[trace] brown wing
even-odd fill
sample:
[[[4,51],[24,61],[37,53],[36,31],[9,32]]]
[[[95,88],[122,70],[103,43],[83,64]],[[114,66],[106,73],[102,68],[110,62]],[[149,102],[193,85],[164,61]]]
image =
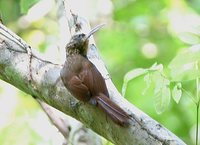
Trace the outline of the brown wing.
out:
[[[78,76],[74,76],[69,80],[68,85],[68,89],[72,94],[73,95],[78,99],[82,101],[85,101],[90,100],[91,96],[90,92],[88,88],[82,81]]]
[[[75,59],[79,59],[79,61],[74,61],[73,65],[77,67],[64,67],[61,71],[61,79],[62,79],[65,86],[70,92],[73,96],[82,101],[89,101],[91,97],[98,95],[100,93],[105,94],[103,95],[108,96],[108,92],[106,87],[105,82],[103,78],[99,72],[93,64],[86,58],[82,56],[79,56]],[[77,65],[76,62],[79,62]],[[69,75],[64,75],[67,74]]]
[[[104,78],[102,76],[95,66],[88,60],[87,61],[83,61],[82,64],[82,70],[79,76],[81,79],[82,81],[83,79],[83,84],[84,84],[89,88],[89,92],[90,91],[92,96],[95,96],[100,94],[98,93],[102,93],[108,97],[109,96],[106,86]]]

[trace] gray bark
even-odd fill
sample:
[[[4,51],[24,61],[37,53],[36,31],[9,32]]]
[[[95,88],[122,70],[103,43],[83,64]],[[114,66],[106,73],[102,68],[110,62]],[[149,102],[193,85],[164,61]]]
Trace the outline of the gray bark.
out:
[[[1,79],[11,84],[30,95],[37,96],[41,100],[64,113],[73,117],[80,121],[85,125],[115,144],[120,145],[128,145],[132,144],[141,145],[159,145],[163,144],[176,145],[182,145],[186,144],[168,130],[144,113],[131,104],[125,99],[119,93],[112,82],[104,65],[102,61],[98,55],[98,53],[94,44],[91,44],[90,50],[88,56],[100,71],[106,80],[106,84],[110,94],[110,98],[122,108],[131,116],[130,125],[127,127],[121,127],[116,124],[111,120],[102,112],[95,107],[90,105],[86,103],[80,102],[73,97],[63,85],[60,79],[60,72],[62,65],[55,64],[47,61],[39,55],[39,53],[32,49],[31,74],[31,80],[30,77],[30,68],[28,50],[27,52],[28,46],[22,39],[18,37],[1,24],[0,25],[0,79]]]

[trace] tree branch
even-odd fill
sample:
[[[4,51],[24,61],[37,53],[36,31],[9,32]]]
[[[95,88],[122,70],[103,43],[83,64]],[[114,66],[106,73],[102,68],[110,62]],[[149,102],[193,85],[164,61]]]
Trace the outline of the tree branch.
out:
[[[130,126],[125,128],[121,127],[116,124],[111,120],[102,112],[95,107],[85,103],[80,102],[73,97],[67,90],[63,85],[60,79],[60,71],[62,67],[61,65],[54,64],[45,60],[45,59],[39,56],[39,53],[34,51],[31,63],[32,71],[32,79],[30,83],[29,78],[29,72],[30,74],[29,65],[29,57],[27,49],[27,44],[20,38],[10,31],[0,23],[0,79],[1,79],[15,86],[21,90],[33,96],[37,96],[41,100],[54,107],[66,114],[71,116],[82,122],[87,126],[114,143],[120,145],[140,144],[145,145],[173,144],[174,145],[182,145],[186,144],[183,142],[172,133],[163,127],[158,123],[142,112],[127,101],[122,97],[115,87],[110,78],[102,60],[101,60],[99,56],[95,45],[91,43],[89,52],[88,56],[90,60],[94,63],[105,79],[108,90],[109,90],[110,98],[122,108],[127,111],[130,115],[132,119],[130,121]],[[89,29],[88,23],[84,19],[80,18],[77,20],[79,20],[84,31]]]
[[[69,136],[71,128],[67,120],[65,119],[63,119],[65,118],[60,116],[62,115],[58,115],[58,113],[55,108],[54,108],[43,102],[38,99],[37,100],[38,102],[41,106],[44,111],[47,115],[51,121],[58,129],[65,138],[65,139],[69,139]]]

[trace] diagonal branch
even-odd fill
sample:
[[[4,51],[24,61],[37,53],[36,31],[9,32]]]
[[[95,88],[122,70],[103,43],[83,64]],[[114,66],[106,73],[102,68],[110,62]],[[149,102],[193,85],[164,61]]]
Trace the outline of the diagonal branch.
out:
[[[127,101],[119,94],[111,80],[107,76],[107,72],[104,66],[102,61],[98,55],[95,44],[91,44],[91,48],[89,54],[89,59],[93,62],[103,75],[106,79],[106,83],[110,94],[111,99],[129,113],[132,117],[129,127],[125,128],[119,126],[114,123],[101,112],[91,105],[85,104],[76,100],[66,89],[63,85],[59,78],[60,78],[59,72],[62,67],[61,65],[56,65],[52,63],[45,61],[36,55],[32,59],[32,80],[33,81],[29,82],[29,55],[22,50],[25,50],[24,46],[12,41],[12,36],[8,32],[4,30],[2,25],[0,23],[0,79],[1,79],[15,86],[21,90],[33,96],[38,96],[39,99],[56,108],[64,113],[73,117],[79,120],[99,134],[116,144],[121,145],[140,144],[150,144],[154,145],[161,144],[170,144],[185,145],[182,141],[169,131],[163,127],[158,123],[142,112]]]
[[[55,64],[45,60],[45,58],[41,57],[39,53],[32,49],[31,72],[32,79],[30,82],[30,57],[27,50],[29,47],[23,40],[1,24],[0,25],[0,79],[1,79],[15,86],[21,90],[33,96],[37,96],[39,100],[43,101],[66,114],[71,116],[77,119],[96,132],[114,143],[119,145],[142,144],[146,145],[169,144],[185,145],[182,141],[169,131],[124,99],[117,90],[111,80],[102,60],[99,57],[94,41],[91,41],[90,50],[88,56],[102,74],[106,80],[107,87],[109,91],[110,98],[130,114],[131,118],[129,127],[125,128],[119,126],[114,123],[101,112],[92,106],[78,101],[67,91],[60,80],[60,72],[62,65]],[[84,19],[75,15],[69,15],[68,11],[68,19],[74,23],[79,24],[78,26],[81,26],[81,32],[88,32],[90,28],[87,21]]]

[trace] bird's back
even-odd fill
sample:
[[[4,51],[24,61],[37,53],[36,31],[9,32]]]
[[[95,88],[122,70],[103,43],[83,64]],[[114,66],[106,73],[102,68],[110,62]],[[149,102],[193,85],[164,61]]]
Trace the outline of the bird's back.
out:
[[[95,66],[85,57],[81,55],[75,55],[68,58],[67,58],[66,62],[62,70],[61,71],[61,78],[67,89],[76,97],[81,100],[82,98],[83,97],[89,98],[93,96],[99,95],[99,93],[103,93],[104,95],[109,96],[108,91],[106,87],[105,80]],[[79,86],[73,86],[75,81],[76,81],[76,85],[78,84]],[[86,96],[81,96],[80,97],[79,92],[83,95],[87,95]],[[84,90],[83,88],[84,86]]]

